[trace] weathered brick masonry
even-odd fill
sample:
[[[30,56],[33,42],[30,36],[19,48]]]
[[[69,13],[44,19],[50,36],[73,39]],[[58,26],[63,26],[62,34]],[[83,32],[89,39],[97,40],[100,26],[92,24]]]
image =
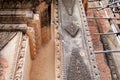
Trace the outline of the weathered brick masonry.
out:
[[[95,51],[103,50],[103,46],[100,40],[100,36],[98,35],[93,34],[95,33],[99,33],[95,19],[88,19],[88,23],[90,30],[92,39],[93,45]],[[101,79],[104,80],[111,80],[110,70],[106,62],[105,58],[104,53],[98,53],[100,54],[96,54],[97,61],[98,63],[98,67],[100,71]],[[94,13],[92,9],[88,9],[87,16],[88,17],[94,17]],[[107,25],[105,20],[104,20],[100,22],[102,26],[103,25]],[[99,16],[104,16],[104,14],[99,14]],[[91,7],[93,6],[89,4],[89,7]],[[106,30],[105,27],[104,30]]]

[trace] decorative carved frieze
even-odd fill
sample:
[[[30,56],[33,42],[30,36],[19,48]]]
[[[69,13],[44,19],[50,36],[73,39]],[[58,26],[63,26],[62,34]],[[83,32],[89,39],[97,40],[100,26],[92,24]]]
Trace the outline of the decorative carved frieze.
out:
[[[25,33],[27,29],[27,25],[25,24],[0,24],[0,32],[15,32],[20,31],[24,33]]]
[[[38,6],[39,4],[39,0],[0,0],[0,9],[26,9],[27,7],[27,9]]]
[[[25,55],[28,54],[26,48],[27,47],[29,46],[26,46],[28,42],[27,43],[28,39],[28,38],[25,34],[22,39],[20,51],[18,55],[18,60],[16,64],[18,64],[16,66],[16,70],[14,78],[14,80],[25,80],[23,76],[26,76],[22,74],[24,74],[24,67],[26,66],[24,66],[26,62],[25,61]]]

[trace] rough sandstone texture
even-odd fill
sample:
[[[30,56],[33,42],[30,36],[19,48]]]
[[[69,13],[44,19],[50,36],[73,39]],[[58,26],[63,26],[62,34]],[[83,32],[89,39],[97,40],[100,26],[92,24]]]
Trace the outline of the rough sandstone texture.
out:
[[[104,53],[98,53],[100,54],[96,54],[97,61],[99,70],[100,70],[101,80],[113,80],[111,79],[110,70],[105,60],[105,58]],[[100,40],[100,36],[98,35],[94,35],[94,33],[99,33],[97,27],[97,25],[94,19],[88,19],[88,23],[90,30],[92,39],[93,45],[95,51],[103,50],[103,46]],[[93,17],[93,13],[92,9],[88,9],[87,13],[87,17]],[[101,25],[106,25],[105,21],[103,21],[102,20]],[[99,16],[103,15],[102,12]],[[107,28],[104,28],[104,30],[107,30]],[[92,7],[90,4],[89,7]]]

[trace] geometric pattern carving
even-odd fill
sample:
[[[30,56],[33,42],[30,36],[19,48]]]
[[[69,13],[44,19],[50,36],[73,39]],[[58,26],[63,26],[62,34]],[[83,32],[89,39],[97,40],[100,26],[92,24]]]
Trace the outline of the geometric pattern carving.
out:
[[[71,25],[65,27],[65,30],[73,37],[75,37],[76,36],[78,31],[79,31],[79,26],[76,25],[72,23]]]

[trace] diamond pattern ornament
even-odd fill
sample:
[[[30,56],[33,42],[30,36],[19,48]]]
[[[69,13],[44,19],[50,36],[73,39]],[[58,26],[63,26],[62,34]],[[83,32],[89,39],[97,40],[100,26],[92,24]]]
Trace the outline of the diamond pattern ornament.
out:
[[[68,14],[68,15],[72,16],[73,12],[74,4],[75,4],[75,0],[62,0],[63,3]]]
[[[77,34],[79,30],[79,26],[75,25],[76,24],[71,23],[71,25],[69,25],[64,28],[67,33],[68,33],[73,37],[75,37]]]

